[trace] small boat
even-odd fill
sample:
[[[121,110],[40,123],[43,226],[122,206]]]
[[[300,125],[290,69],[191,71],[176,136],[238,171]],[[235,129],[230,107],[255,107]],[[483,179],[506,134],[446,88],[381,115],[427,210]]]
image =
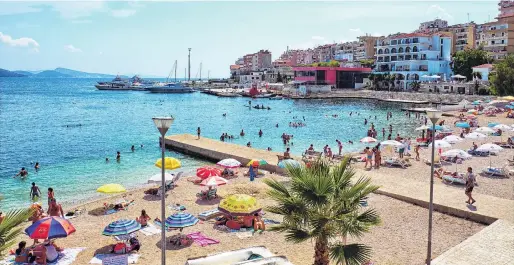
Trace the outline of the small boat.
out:
[[[271,97],[268,99],[273,100],[281,100],[284,98],[281,96],[274,96],[276,97]]]
[[[274,95],[272,94],[258,94],[260,95],[255,95],[254,98],[270,98]]]
[[[166,82],[157,83],[151,86],[145,88],[145,89],[152,93],[191,93],[196,91],[186,83],[184,82],[168,82],[171,78],[171,73],[174,72],[175,74],[175,81],[176,79],[177,60],[174,64],[174,65],[166,81]]]
[[[235,93],[227,92],[219,92],[215,94],[216,96],[221,97],[240,97],[241,95]]]
[[[131,82],[128,80],[124,80],[118,75],[110,82],[99,82],[94,86],[99,90],[131,90]]]

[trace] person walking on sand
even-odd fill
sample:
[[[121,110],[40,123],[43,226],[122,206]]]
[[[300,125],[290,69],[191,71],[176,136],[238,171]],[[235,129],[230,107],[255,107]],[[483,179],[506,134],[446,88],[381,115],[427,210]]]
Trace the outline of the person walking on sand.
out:
[[[338,145],[338,155],[341,155],[343,146],[342,143],[342,142],[337,139],[336,140],[336,141]]]
[[[364,151],[365,155],[366,153],[365,165],[365,169],[366,169],[369,162],[370,167],[371,169],[373,165],[372,164],[372,158],[373,154],[372,149],[371,151],[369,147],[366,147]]]
[[[419,152],[420,146],[419,144],[415,146],[414,151],[416,155],[415,158],[416,161],[419,161],[420,159]]]
[[[198,138],[196,139],[200,139],[201,131],[200,127],[198,127],[197,130],[197,136]]]
[[[378,169],[380,167],[381,163],[381,152],[379,147],[378,146],[374,148],[374,154],[375,164],[375,168]]]
[[[61,205],[57,203],[55,198],[52,198],[50,202],[50,205],[48,209],[47,214],[50,216],[55,216],[64,218],[64,213]]]
[[[468,204],[473,204],[477,201],[472,197],[472,192],[475,185],[476,179],[476,178],[472,171],[472,167],[468,167],[466,175],[466,184],[465,194],[467,195],[468,199],[466,202]]]
[[[41,192],[39,188],[35,183],[36,182],[32,182],[32,185],[30,191],[30,195],[33,201],[35,200],[35,198],[36,196],[39,200]]]

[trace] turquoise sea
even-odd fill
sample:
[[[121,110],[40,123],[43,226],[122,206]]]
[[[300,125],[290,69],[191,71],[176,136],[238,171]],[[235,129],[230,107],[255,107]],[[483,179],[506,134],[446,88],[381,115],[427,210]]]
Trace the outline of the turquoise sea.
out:
[[[369,125],[364,126],[364,118],[370,118],[378,130],[393,124],[393,134],[409,135],[418,122],[407,118],[400,110],[401,104],[379,102],[372,100],[288,100],[275,101],[266,99],[253,100],[252,104],[269,106],[272,110],[259,110],[247,108],[249,98],[219,98],[201,93],[183,94],[152,94],[145,92],[98,91],[94,86],[97,80],[89,79],[56,79],[0,78],[0,193],[3,198],[0,202],[0,210],[30,204],[29,191],[31,182],[36,182],[43,193],[42,201],[46,201],[46,189],[53,186],[57,197],[62,202],[73,202],[90,199],[96,196],[96,188],[105,183],[120,183],[130,188],[146,183],[147,178],[161,171],[152,165],[160,156],[158,141],[159,135],[151,119],[155,116],[174,115],[175,121],[168,134],[195,133],[199,125],[203,136],[218,139],[224,131],[237,137],[232,142],[245,145],[249,141],[253,147],[265,149],[270,146],[274,151],[283,151],[284,147],[280,136],[285,133],[294,135],[292,153],[300,154],[312,143],[319,150],[326,144],[337,150],[335,139],[340,139],[344,143],[344,151],[354,151],[364,147],[357,141],[365,136]],[[207,162],[170,151],[166,155],[176,157],[181,160],[185,171],[193,170]],[[21,167],[29,168],[29,176],[24,181],[13,177]],[[289,122],[302,121],[305,116],[306,127],[294,128],[288,126]],[[116,150],[121,152],[121,163],[115,163]],[[32,166],[37,160],[42,168],[36,173]],[[393,111],[393,118],[386,122],[386,114]],[[242,128],[247,136],[238,137]],[[258,137],[259,128],[264,132],[263,137]],[[132,145],[137,146],[134,153],[129,149]],[[104,162],[106,157],[110,157],[111,163]],[[354,145],[347,144],[348,139],[354,141]],[[337,114],[337,119],[331,116]]]

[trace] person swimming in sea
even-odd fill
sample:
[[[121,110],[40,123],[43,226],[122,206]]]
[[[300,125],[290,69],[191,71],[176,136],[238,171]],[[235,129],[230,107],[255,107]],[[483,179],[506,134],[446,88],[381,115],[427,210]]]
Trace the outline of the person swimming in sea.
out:
[[[20,176],[21,179],[23,179],[27,177],[28,175],[28,171],[24,168],[26,167],[22,167],[18,174],[13,177],[13,178],[17,178],[15,177]]]
[[[245,134],[243,128],[240,133],[240,136],[244,136]]]
[[[134,152],[135,150],[135,146],[133,144],[131,147],[131,151]]]

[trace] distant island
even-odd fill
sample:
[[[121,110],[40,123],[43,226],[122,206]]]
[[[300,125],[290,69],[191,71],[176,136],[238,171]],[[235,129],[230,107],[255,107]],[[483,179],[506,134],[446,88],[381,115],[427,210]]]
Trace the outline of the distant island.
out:
[[[4,69],[0,69],[0,77],[17,77],[40,78],[92,78],[105,79],[109,78],[110,79],[116,77],[116,75],[95,73],[91,73],[79,71],[74,70],[65,68],[57,68],[53,70],[33,71],[22,71],[24,70],[11,71]],[[129,78],[126,76],[120,76],[123,78]]]

